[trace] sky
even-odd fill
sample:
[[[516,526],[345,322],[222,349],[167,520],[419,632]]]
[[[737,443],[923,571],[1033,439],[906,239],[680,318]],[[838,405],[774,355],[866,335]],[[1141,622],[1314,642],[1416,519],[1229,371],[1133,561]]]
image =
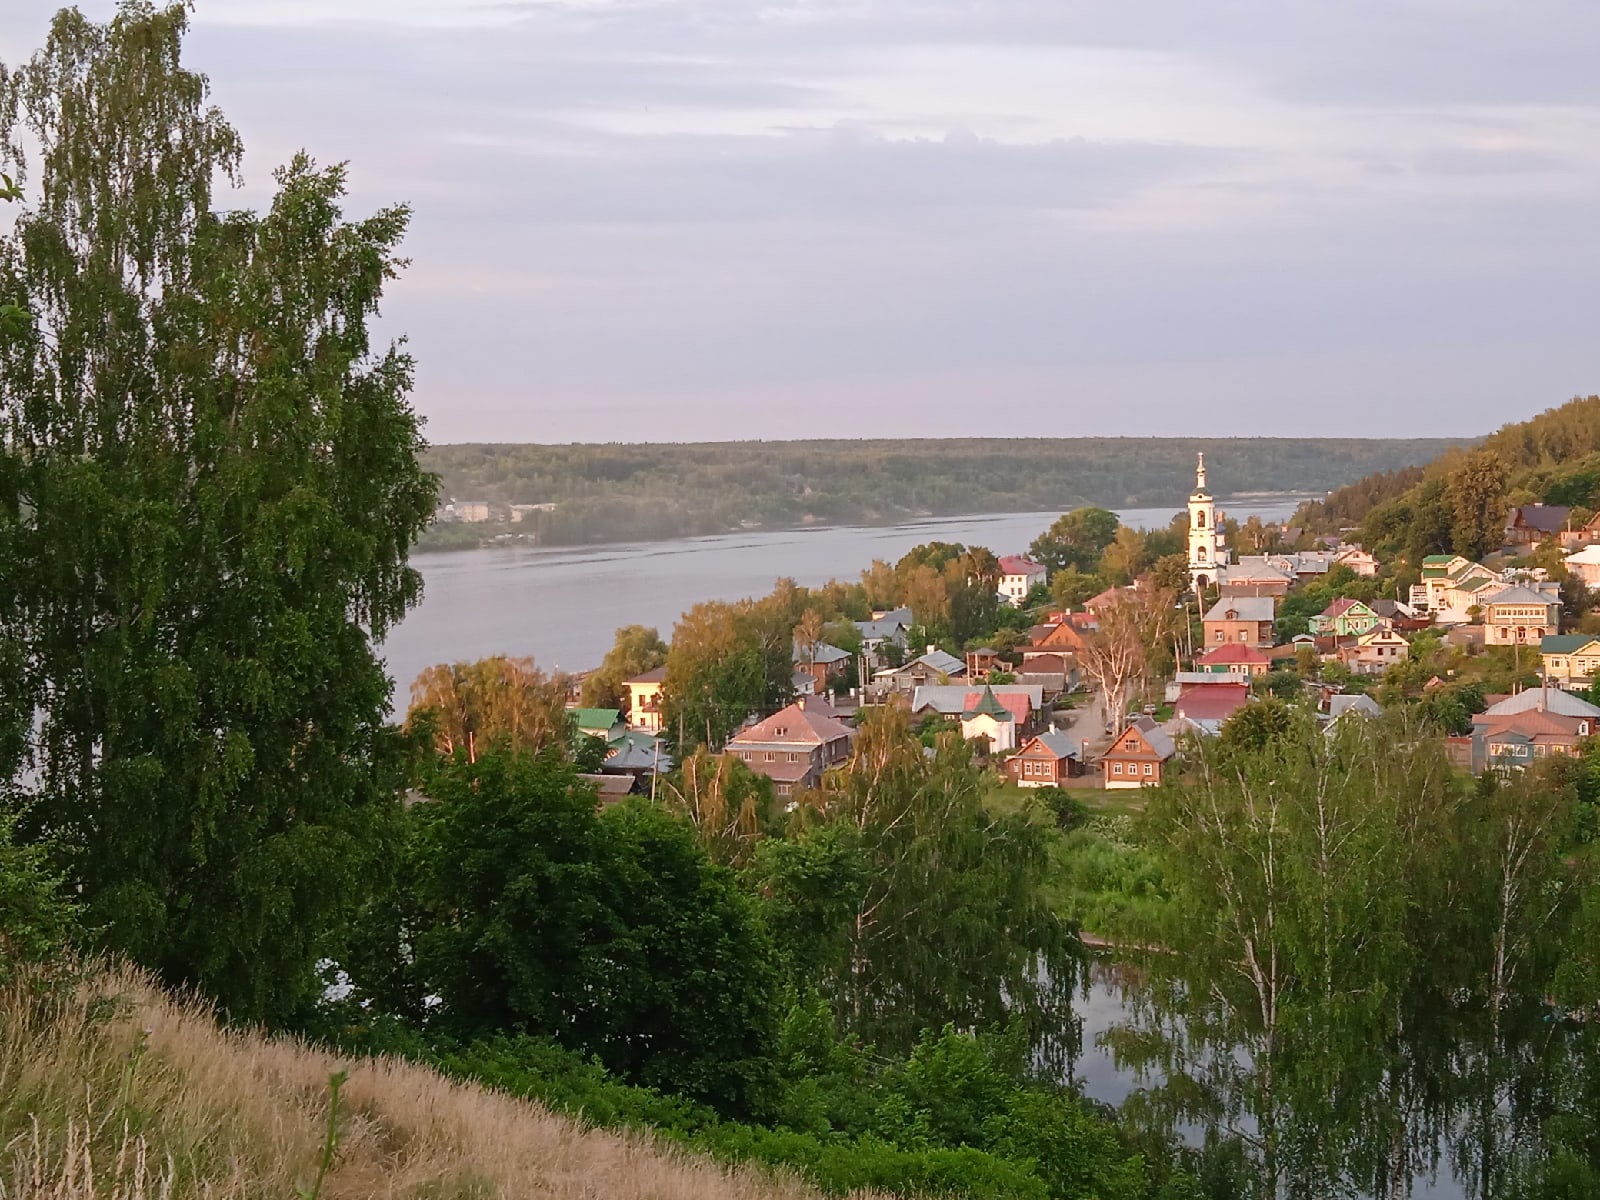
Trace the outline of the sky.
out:
[[[419,365],[414,399],[433,441],[693,441],[737,438],[1154,435],[1464,436],[1600,389],[1600,71],[1600,5],[1591,0],[454,0],[197,0],[188,52],[247,145],[243,204],[267,202],[272,168],[298,150],[351,165],[350,215],[402,200],[413,206],[408,269],[385,300],[383,333],[406,336]],[[53,3],[0,3],[0,60],[15,64],[42,41]],[[110,0],[85,0],[86,13],[108,16]]]

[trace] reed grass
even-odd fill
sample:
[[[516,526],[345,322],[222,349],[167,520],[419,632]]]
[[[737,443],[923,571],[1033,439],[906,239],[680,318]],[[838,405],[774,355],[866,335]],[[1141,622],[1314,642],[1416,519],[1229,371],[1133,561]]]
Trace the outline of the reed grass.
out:
[[[815,1200],[820,1193],[796,1179],[712,1163],[641,1136],[590,1129],[524,1100],[448,1079],[420,1066],[390,1059],[344,1060],[300,1042],[222,1028],[197,1001],[171,997],[137,969],[112,967],[87,971],[69,984],[26,973],[0,991],[0,1200],[287,1200],[311,1194],[329,1200],[376,1197],[424,1200],[612,1200]]]

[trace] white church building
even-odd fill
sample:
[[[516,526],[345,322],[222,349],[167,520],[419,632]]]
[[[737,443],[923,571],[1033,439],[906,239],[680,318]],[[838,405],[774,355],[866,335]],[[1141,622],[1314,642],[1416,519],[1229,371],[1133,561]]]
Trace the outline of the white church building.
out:
[[[1205,589],[1221,582],[1230,559],[1230,552],[1219,523],[1226,515],[1216,511],[1214,498],[1206,491],[1206,470],[1202,451],[1197,457],[1196,486],[1189,499],[1188,561],[1191,584],[1197,594],[1203,594]]]

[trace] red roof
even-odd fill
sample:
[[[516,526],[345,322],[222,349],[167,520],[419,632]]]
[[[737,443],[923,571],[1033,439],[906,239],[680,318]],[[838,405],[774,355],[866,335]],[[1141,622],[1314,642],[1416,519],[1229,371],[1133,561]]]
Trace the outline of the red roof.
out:
[[[1357,600],[1346,598],[1340,598],[1331,603],[1320,615],[1330,618],[1335,618],[1343,614],[1356,604]]]
[[[1258,665],[1267,664],[1271,661],[1269,654],[1243,643],[1225,643],[1209,650],[1201,656],[1200,662],[1207,665],[1248,664]]]
[[[1026,693],[1018,692],[997,693],[995,697],[1012,715],[1017,722],[1026,723],[1031,715],[1032,709],[1030,698]],[[963,712],[970,713],[975,709],[983,698],[983,691],[970,691],[964,698]]]
[[[1245,684],[1197,684],[1186,686],[1175,703],[1174,715],[1194,720],[1225,720],[1248,702],[1249,689]]]
[[[999,558],[999,566],[1003,574],[1010,575],[1036,575],[1045,571],[1045,567],[1023,556],[1008,555]]]

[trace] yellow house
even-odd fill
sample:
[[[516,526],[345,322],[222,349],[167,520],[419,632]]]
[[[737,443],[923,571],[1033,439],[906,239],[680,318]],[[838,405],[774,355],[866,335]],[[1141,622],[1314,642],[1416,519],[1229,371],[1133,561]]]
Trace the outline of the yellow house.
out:
[[[1541,641],[1541,652],[1545,676],[1552,681],[1562,685],[1588,686],[1600,672],[1600,637],[1584,634],[1544,636]]]
[[[633,730],[658,734],[662,727],[661,698],[666,672],[665,667],[660,667],[624,681],[623,685],[628,691],[628,725]]]

